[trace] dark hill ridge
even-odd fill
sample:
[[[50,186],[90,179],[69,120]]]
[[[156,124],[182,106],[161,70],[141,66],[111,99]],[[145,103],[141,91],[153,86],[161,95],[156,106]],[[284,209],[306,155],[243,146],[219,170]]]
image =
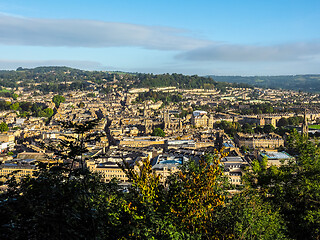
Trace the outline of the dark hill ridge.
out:
[[[130,73],[115,71],[87,71],[67,67],[51,66],[46,67],[38,67],[29,69],[20,67],[15,71],[0,70],[0,86],[13,88],[20,87],[27,87],[29,90],[38,89],[44,92],[52,91],[53,92],[65,91],[66,82],[72,83],[68,89],[87,89],[89,82],[93,82],[99,85],[108,82],[113,82],[116,77],[117,84],[124,89],[135,87],[147,87],[149,88],[175,86],[174,87],[187,89],[198,88],[210,89],[215,88],[224,91],[226,87],[230,86],[237,87],[250,87],[254,86],[266,88],[279,88],[299,91],[300,90],[308,92],[320,92],[320,74],[273,76],[217,76],[213,75],[209,76],[186,75],[174,73],[172,74],[158,74]],[[35,83],[39,83],[35,88]]]
[[[116,81],[118,86],[123,89],[134,88],[152,88],[173,86],[178,88],[189,89],[199,88],[208,89],[218,89],[225,92],[226,87],[232,86],[235,87],[252,87],[246,84],[218,82],[208,77],[194,75],[190,76],[176,73],[170,74],[162,74],[130,73],[115,71],[88,71],[65,67],[49,66],[51,67],[39,67],[30,69],[20,67],[15,71],[8,71],[4,70],[0,71],[0,86],[14,88],[23,87],[27,90],[39,90],[44,93],[49,92],[62,92],[67,90],[84,89],[90,88],[90,84],[94,83],[101,87],[107,82],[111,83]]]
[[[294,75],[272,76],[247,76],[249,77],[241,76],[217,76],[213,75],[207,76],[212,78],[216,81],[222,82],[237,83],[244,83],[255,86],[259,87],[268,88],[279,88],[293,90],[299,91],[298,90],[309,92],[320,92],[320,74],[308,74],[306,75]]]

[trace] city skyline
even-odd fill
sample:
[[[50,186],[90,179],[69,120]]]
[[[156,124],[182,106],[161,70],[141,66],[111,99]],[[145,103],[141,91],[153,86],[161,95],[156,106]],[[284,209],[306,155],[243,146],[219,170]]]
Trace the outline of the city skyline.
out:
[[[62,65],[89,70],[119,70],[131,72],[175,73],[206,75],[274,75],[297,74],[317,74],[320,61],[319,11],[320,3],[316,1],[223,1],[199,1],[195,2],[175,1],[148,2],[144,1],[70,1],[66,3],[61,1],[45,2],[34,0],[27,3],[23,1],[0,1],[0,69],[15,69],[19,67],[28,67]]]

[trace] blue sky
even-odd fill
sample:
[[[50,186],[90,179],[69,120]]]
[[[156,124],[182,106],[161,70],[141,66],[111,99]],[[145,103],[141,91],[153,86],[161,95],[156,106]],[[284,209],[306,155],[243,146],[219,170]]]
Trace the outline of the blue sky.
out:
[[[320,1],[316,0],[301,1],[291,0],[223,0],[178,0],[146,1],[142,0],[72,1],[5,0],[0,0],[0,69],[15,69],[20,66],[27,67],[50,65],[62,65],[91,70],[120,70],[133,72],[176,73],[205,75],[209,74],[224,75],[272,75],[320,73]]]

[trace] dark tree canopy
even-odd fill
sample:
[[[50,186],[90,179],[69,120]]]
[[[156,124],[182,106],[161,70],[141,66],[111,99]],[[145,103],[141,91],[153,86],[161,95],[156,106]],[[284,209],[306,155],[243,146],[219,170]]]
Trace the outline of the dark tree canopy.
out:
[[[165,132],[160,128],[155,128],[152,133],[153,136],[165,137]]]
[[[5,132],[9,130],[8,125],[4,122],[3,121],[0,125],[0,132]]]
[[[55,103],[56,108],[58,108],[60,104],[61,103],[65,102],[65,97],[64,97],[60,95],[56,95],[52,98],[52,102]]]

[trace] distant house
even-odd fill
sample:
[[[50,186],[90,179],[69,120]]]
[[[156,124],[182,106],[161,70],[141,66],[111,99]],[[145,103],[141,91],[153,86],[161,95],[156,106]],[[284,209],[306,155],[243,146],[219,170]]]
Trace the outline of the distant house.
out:
[[[161,181],[165,183],[166,178],[171,175],[171,174],[176,172],[179,171],[179,166],[185,162],[189,159],[181,155],[161,154],[156,157],[157,158],[152,159],[152,168],[155,172],[157,174],[161,176]]]
[[[2,152],[6,150],[12,151],[10,150],[14,149],[15,145],[15,136],[11,134],[0,134],[0,151]]]
[[[196,110],[198,111],[194,111],[192,115],[192,119],[191,120],[194,127],[201,127],[208,128],[206,127],[212,128],[213,126],[214,120],[212,115],[208,116],[206,111],[202,111]]]
[[[247,166],[249,166],[248,162],[243,158],[239,156],[227,156],[222,159],[221,162],[223,164],[224,168],[224,173],[227,177],[228,176],[230,183],[234,184],[235,185],[241,185],[242,183],[242,179],[241,179],[244,173],[244,168]]]
[[[116,162],[111,162],[97,163],[93,161],[88,161],[87,163],[87,167],[88,167],[90,171],[99,173],[101,175],[103,183],[104,182],[108,182],[112,180],[113,178],[117,178],[119,181],[123,182],[127,182],[128,180],[128,178],[124,171],[122,169]]]
[[[245,146],[252,149],[259,148],[277,148],[281,146],[284,146],[284,139],[279,135],[273,133],[267,134],[249,134],[237,133],[235,136],[234,140],[236,144],[241,147],[241,146]]]
[[[33,174],[36,170],[36,167],[37,166],[26,163],[25,164],[19,163],[5,163],[0,165],[0,181],[6,181],[8,176],[9,177],[14,176],[18,181],[22,178],[28,176],[32,176]]]

